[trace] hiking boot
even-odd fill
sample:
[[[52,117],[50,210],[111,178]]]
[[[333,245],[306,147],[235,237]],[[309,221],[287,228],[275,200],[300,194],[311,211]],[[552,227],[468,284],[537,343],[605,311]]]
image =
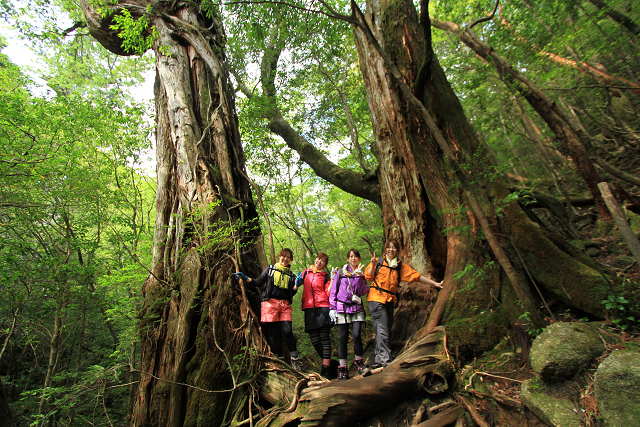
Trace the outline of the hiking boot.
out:
[[[320,375],[325,378],[330,380],[331,379],[330,370],[330,366],[326,365],[323,365],[321,370]]]
[[[294,359],[292,356],[291,361],[291,366],[293,370],[300,372],[302,372],[303,367],[302,366],[302,362],[299,357]]]
[[[365,375],[370,371],[364,364],[362,359],[357,359],[353,361],[355,366],[356,367],[359,374],[364,376]]]
[[[346,366],[344,367],[338,367],[338,378],[339,382],[348,380],[349,379],[349,375],[347,367]]]

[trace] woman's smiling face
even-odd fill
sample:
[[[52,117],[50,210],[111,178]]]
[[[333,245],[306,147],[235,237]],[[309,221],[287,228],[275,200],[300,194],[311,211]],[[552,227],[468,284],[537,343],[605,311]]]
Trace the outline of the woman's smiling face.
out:
[[[360,257],[359,257],[353,252],[349,253],[348,262],[351,266],[351,267],[355,269],[358,265],[360,261]]]
[[[316,258],[315,263],[314,263],[317,270],[323,270],[326,265],[326,262],[324,258]]]
[[[284,267],[288,267],[292,260],[291,255],[287,252],[283,253],[285,254],[279,256],[279,263]]]
[[[388,258],[391,259],[395,258],[397,256],[398,250],[394,244],[390,242],[387,247],[385,251]]]

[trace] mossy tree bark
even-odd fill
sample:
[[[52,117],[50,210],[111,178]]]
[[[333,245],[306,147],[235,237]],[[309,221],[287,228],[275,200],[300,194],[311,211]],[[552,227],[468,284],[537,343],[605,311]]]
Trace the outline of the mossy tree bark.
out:
[[[446,234],[431,230],[426,220],[422,229],[431,259],[441,259],[433,265],[443,265],[436,277],[445,279],[445,287],[434,306],[431,294],[414,285],[408,286],[402,291],[391,341],[403,341],[426,323],[424,309],[432,310],[429,326],[435,326],[442,315],[442,323],[450,327],[450,343],[461,350],[480,350],[490,347],[502,336],[510,322],[521,314],[514,291],[488,245],[467,202],[452,165],[419,115],[399,88],[390,71],[359,27],[355,32],[379,153],[382,153],[380,177],[382,188],[389,187],[388,194],[401,194],[400,187],[416,186],[413,199],[422,196],[423,203],[439,222],[438,229],[448,230]],[[474,186],[473,191],[490,223],[517,270],[522,281],[531,285],[530,293],[538,297],[534,284],[547,294],[595,316],[603,314],[599,300],[608,292],[608,286],[600,273],[558,249],[514,202],[503,202],[508,193],[501,176],[495,174],[475,135],[432,50],[429,29],[429,16],[424,12],[421,23],[412,2],[401,0],[367,2],[366,19],[378,42],[389,55],[402,74],[403,81],[412,85],[413,91],[432,116],[453,152],[458,163],[463,165]],[[403,163],[418,180],[403,179],[393,169]],[[426,10],[427,1],[421,7]]]
[[[195,3],[156,3],[148,11],[141,2],[108,6],[114,14],[125,7],[137,18],[146,13],[157,35],[153,47],[156,57],[156,80],[154,88],[157,114],[156,145],[157,175],[156,214],[151,271],[143,286],[144,302],[139,314],[141,321],[141,357],[139,383],[135,396],[131,424],[137,426],[219,425],[234,418],[247,417],[248,397],[256,394],[253,380],[259,371],[258,354],[266,353],[255,316],[248,307],[260,303],[255,294],[248,294],[230,275],[239,269],[256,278],[261,271],[255,243],[259,235],[257,215],[246,175],[233,96],[224,62],[225,39],[217,11]],[[117,53],[125,53],[115,31],[109,29],[113,14],[103,17],[87,1],[83,8],[92,33],[105,47]]]

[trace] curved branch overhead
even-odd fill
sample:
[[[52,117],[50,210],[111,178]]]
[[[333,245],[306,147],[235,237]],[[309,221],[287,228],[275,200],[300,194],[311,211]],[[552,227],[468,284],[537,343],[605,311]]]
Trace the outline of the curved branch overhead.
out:
[[[589,0],[589,2],[596,6],[599,10],[603,11],[615,21],[619,23],[626,28],[632,33],[637,36],[640,36],[640,25],[637,25],[631,18],[607,5],[604,1],[600,0]]]
[[[296,151],[302,160],[310,166],[318,176],[346,192],[371,201],[379,205],[382,203],[380,184],[376,173],[370,174],[358,173],[338,166],[327,159],[325,155],[296,131],[283,116],[275,101],[276,97],[275,80],[277,72],[277,63],[282,49],[277,47],[278,43],[279,32],[274,29],[271,34],[271,39],[264,53],[261,65],[261,78],[263,91],[267,98],[272,101],[266,116],[269,121],[268,128],[274,133],[282,137],[288,147]],[[245,93],[248,97],[252,95]]]
[[[379,205],[382,203],[380,191],[380,185],[376,175],[368,176],[338,166],[328,160],[324,154],[296,132],[284,118],[280,112],[276,110],[272,114],[269,120],[269,129],[283,138],[287,145],[298,153],[303,161],[309,165],[318,176],[347,192],[356,196],[372,201]]]
[[[447,31],[459,37],[461,41],[478,55],[492,64],[505,84],[513,86],[547,124],[549,128],[570,152],[576,168],[596,202],[598,210],[602,219],[608,222],[612,221],[611,215],[607,209],[600,193],[597,188],[597,184],[601,179],[588,154],[589,141],[587,135],[573,123],[551,98],[532,81],[525,76],[503,58],[486,42],[482,40],[473,32],[469,29],[461,29],[459,24],[434,19],[430,22],[433,27]]]

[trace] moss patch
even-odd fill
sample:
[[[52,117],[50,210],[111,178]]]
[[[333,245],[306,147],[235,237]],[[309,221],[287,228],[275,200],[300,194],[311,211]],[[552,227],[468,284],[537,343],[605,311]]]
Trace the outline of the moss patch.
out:
[[[460,356],[475,354],[492,349],[507,334],[509,321],[503,308],[499,307],[481,313],[473,317],[460,319],[450,322],[446,325],[449,348],[458,352]]]
[[[637,237],[640,238],[640,215],[638,215],[632,212],[628,211],[627,212],[627,216],[630,226],[630,227]]]
[[[219,351],[214,351],[207,340],[211,335],[208,316],[202,316],[198,325],[198,330],[195,345],[196,351],[186,367],[187,375],[187,383],[192,384],[206,390],[218,390],[228,388],[228,381],[219,381],[227,376],[226,372],[222,372],[227,366]],[[191,389],[187,395],[187,405],[184,425],[190,427],[220,425],[221,426],[229,397],[229,393],[209,393]],[[218,379],[217,383],[214,379]]]
[[[559,395],[553,387],[546,385],[539,379],[533,379],[523,382],[521,389],[521,396],[524,404],[547,424],[551,426],[574,427],[583,427],[580,417],[574,412],[574,406],[572,401]]]
[[[518,216],[506,215],[503,220],[504,225],[511,230],[514,244],[517,248],[528,271],[540,286],[568,305],[600,318],[604,318],[603,307],[600,302],[610,293],[610,286],[602,273],[559,249],[531,222],[523,220]],[[514,254],[515,260],[520,257]]]
[[[595,395],[600,413],[607,426],[616,427],[626,427],[640,425],[640,352],[628,350],[615,350],[603,361],[598,368],[594,385]]]

